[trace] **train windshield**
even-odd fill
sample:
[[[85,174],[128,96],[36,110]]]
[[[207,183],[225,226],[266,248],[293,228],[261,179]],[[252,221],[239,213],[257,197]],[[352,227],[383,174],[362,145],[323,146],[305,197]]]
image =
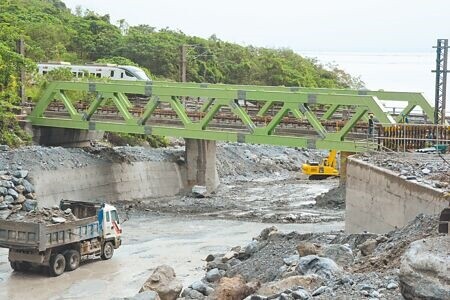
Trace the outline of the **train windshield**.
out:
[[[149,81],[151,80],[146,74],[143,70],[137,67],[131,66],[124,66],[123,68],[128,71],[132,73],[138,80],[142,80]]]

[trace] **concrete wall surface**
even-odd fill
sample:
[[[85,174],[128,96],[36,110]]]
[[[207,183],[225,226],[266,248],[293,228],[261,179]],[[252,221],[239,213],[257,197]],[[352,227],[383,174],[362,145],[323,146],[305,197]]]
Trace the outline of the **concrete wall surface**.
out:
[[[76,147],[82,147],[89,146],[91,141],[99,140],[103,138],[104,132],[100,131],[76,130],[78,129],[61,128],[47,127],[33,126],[32,129],[33,141],[35,144],[49,146]]]
[[[132,200],[156,197],[167,197],[176,195],[183,191],[187,185],[185,178],[185,170],[175,163],[167,162],[134,162],[129,164],[123,163],[106,163],[75,169],[65,169],[45,171],[34,171],[32,175],[32,180],[35,186],[37,193],[37,198],[41,207],[50,206],[58,204],[61,199],[78,200],[84,201],[95,200],[103,200],[107,202],[122,200]]]
[[[355,233],[366,231],[377,233],[385,233],[397,227],[402,227],[412,220],[420,213],[431,214],[438,214],[445,208],[449,206],[450,199],[445,197],[444,193],[431,187],[415,182],[406,180],[401,178],[394,172],[367,163],[352,157],[348,159],[347,171],[346,194],[346,219],[345,230],[349,233]]]

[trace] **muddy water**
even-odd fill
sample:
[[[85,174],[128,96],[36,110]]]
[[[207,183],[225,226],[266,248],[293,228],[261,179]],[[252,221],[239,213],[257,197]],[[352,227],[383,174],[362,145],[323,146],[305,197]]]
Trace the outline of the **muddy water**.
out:
[[[124,245],[116,251],[113,258],[108,261],[97,260],[85,263],[78,269],[55,278],[36,272],[23,273],[13,272],[9,265],[6,249],[0,249],[0,299],[53,299],[109,299],[113,297],[124,297],[131,296],[137,293],[156,265],[168,264],[176,270],[177,275],[186,285],[197,279],[201,278],[204,273],[202,269],[206,255],[210,253],[220,252],[228,250],[230,246],[245,245],[264,228],[273,225],[248,222],[213,219],[147,215],[148,216],[132,216],[130,220],[124,223]],[[316,224],[275,224],[281,231],[315,232],[322,232],[343,229],[343,222],[333,222]]]

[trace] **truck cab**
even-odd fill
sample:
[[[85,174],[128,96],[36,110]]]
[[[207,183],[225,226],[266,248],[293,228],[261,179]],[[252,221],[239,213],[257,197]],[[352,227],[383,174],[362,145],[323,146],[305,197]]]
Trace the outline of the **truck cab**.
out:
[[[117,209],[113,206],[108,204],[104,204],[98,211],[98,217],[100,225],[102,237],[105,241],[109,240],[113,240],[114,247],[117,248],[121,245],[121,239],[122,229],[117,211]],[[102,214],[102,216],[99,215]]]

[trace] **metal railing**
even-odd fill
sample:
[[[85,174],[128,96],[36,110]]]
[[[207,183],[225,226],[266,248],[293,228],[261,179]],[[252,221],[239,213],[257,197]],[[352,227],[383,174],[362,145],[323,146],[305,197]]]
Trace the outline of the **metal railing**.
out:
[[[374,128],[372,134],[369,134],[369,129],[366,134],[367,143],[373,144],[377,145],[378,150],[388,150],[399,152],[434,152],[445,153],[450,151],[450,125],[419,124],[408,124],[404,123],[396,124],[382,124],[378,123]]]

